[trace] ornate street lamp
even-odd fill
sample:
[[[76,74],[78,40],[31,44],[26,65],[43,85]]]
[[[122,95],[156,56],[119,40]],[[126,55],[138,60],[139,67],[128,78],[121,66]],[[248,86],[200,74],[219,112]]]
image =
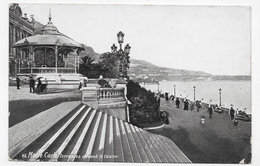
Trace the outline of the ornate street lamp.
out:
[[[124,36],[124,34],[121,30],[117,35],[119,45],[120,44],[124,43],[123,42]]]
[[[113,46],[112,44],[111,51],[113,55],[114,59],[119,59],[119,77],[122,78],[126,78],[127,76],[127,69],[129,69],[130,65],[130,59],[129,61],[130,55],[129,57],[131,47],[127,43],[123,51],[122,47],[122,44],[124,40],[124,34],[121,30],[117,35],[118,42],[120,46],[119,49],[118,51],[117,49],[117,47],[114,43]]]
[[[219,91],[220,103],[219,105],[221,106],[221,95],[222,89],[220,87]]]
[[[194,102],[195,100],[195,93],[196,87],[195,86],[193,87],[194,91]]]

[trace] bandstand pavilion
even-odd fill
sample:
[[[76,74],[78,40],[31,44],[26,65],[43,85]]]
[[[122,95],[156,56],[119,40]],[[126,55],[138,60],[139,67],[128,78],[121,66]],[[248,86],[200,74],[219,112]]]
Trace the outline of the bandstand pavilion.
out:
[[[54,26],[51,20],[51,16],[50,14],[48,23],[42,27],[42,33],[34,36],[27,37],[17,42],[12,47],[17,48],[24,52],[27,55],[25,60],[27,63],[20,65],[17,76],[22,80],[28,80],[29,76],[33,76],[34,79],[41,77],[48,79],[48,84],[53,85],[79,85],[80,74],[78,73],[79,61],[79,53],[83,49],[82,45],[78,43],[70,38],[59,32],[57,27]]]

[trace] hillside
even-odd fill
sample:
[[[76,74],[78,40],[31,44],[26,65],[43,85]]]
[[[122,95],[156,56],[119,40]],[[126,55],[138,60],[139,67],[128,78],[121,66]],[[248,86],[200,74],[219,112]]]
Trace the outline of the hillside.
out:
[[[82,44],[85,50],[80,52],[79,56],[82,57],[87,56],[91,57],[94,61],[94,63],[98,63],[100,56],[99,54],[95,52],[93,48],[85,45],[86,44]]]
[[[177,69],[162,67],[157,66],[143,60],[139,60],[131,59],[130,67],[129,71],[129,75],[135,78],[135,79],[139,79],[142,77],[148,76],[151,80],[155,79],[156,80],[189,80],[200,79],[204,80],[209,78],[211,75],[205,72],[197,71],[193,71],[187,70]]]
[[[152,81],[158,81],[165,80],[172,81],[170,80],[187,81],[216,81],[227,80],[238,81],[242,81],[246,80],[247,81],[251,80],[251,76],[242,76],[244,75],[238,76],[218,75],[212,75],[208,73],[200,71],[195,71],[179,69],[170,68],[162,67],[157,66],[143,60],[140,60],[130,59],[131,63],[130,62],[129,76],[130,76],[135,80],[143,81],[145,78],[147,82]]]

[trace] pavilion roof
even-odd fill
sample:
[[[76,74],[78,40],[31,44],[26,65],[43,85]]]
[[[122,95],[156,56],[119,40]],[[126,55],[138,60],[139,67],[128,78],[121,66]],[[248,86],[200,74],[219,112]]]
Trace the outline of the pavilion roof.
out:
[[[33,36],[28,37],[21,40],[20,40],[13,45],[13,47],[18,47],[37,46],[44,46],[48,45],[55,46],[62,46],[76,48],[83,48],[83,46],[72,39],[63,34],[59,32],[57,27],[53,25],[52,21],[51,20],[51,14],[49,17],[49,22],[45,25],[42,28],[42,34],[40,34]]]
[[[32,46],[41,46],[52,45],[65,46],[69,47],[82,48],[82,47],[80,44],[73,40],[63,35],[59,34],[39,34],[37,35],[28,37],[21,40],[20,40],[13,45],[13,47],[17,47]]]

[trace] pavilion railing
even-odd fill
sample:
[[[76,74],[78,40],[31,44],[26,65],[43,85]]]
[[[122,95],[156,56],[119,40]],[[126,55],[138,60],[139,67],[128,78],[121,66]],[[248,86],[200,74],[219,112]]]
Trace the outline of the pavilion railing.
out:
[[[20,73],[56,73],[56,67],[33,67],[31,68],[20,68]],[[75,68],[64,68],[58,67],[57,69],[57,73],[75,73]]]

